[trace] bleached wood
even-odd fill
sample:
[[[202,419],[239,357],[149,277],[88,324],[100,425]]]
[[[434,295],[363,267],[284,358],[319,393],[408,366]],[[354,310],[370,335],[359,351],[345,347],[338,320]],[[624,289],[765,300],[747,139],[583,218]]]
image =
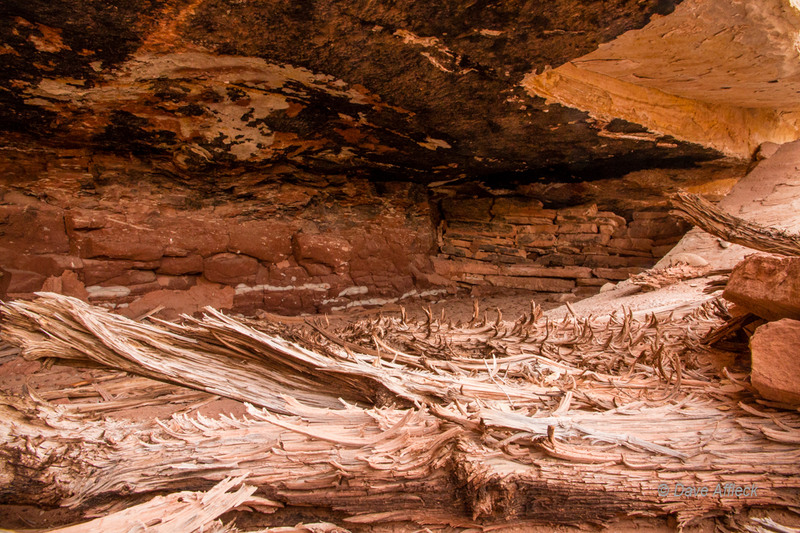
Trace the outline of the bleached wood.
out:
[[[782,230],[768,227],[736,217],[720,209],[700,196],[681,191],[671,196],[671,200],[673,208],[672,214],[681,217],[706,232],[729,242],[764,252],[773,253],[790,256],[800,255],[800,235],[792,234]]]
[[[257,504],[263,511],[280,508],[280,504],[261,498],[253,497],[256,487],[241,484],[246,476],[235,479],[228,478],[221,481],[206,492],[180,492],[162,496],[158,496],[147,502],[88,522],[48,531],[48,533],[85,533],[91,531],[107,533],[128,533],[134,531],[145,531],[149,533],[173,533],[177,531],[184,533],[231,532],[235,529],[223,524],[216,519],[223,514],[242,505]],[[231,491],[236,485],[241,485],[237,490]]]
[[[226,477],[244,475],[269,498],[290,506],[315,506],[345,513],[354,524],[396,520],[470,527],[529,520],[572,522],[606,519],[621,514],[677,514],[682,523],[706,513],[763,505],[790,505],[800,492],[800,451],[794,441],[800,413],[759,406],[742,380],[701,361],[698,343],[712,327],[724,323],[709,305],[681,318],[650,316],[640,321],[624,310],[604,317],[569,315],[554,323],[535,311],[514,322],[476,317],[471,323],[457,325],[429,316],[417,322],[382,316],[365,319],[333,332],[320,325],[242,322],[209,309],[206,317],[181,324],[131,322],[64,297],[45,294],[39,301],[5,304],[3,338],[22,347],[25,356],[84,358],[239,399],[255,397],[262,408],[250,407],[247,419],[211,419],[183,413],[166,422],[101,420],[60,407],[5,397],[0,402],[0,475],[13,490],[0,488],[0,500],[82,506],[96,498],[155,491],[203,490]],[[718,483],[758,484],[757,496],[745,499],[728,496],[701,499],[658,495],[659,483],[714,486]]]

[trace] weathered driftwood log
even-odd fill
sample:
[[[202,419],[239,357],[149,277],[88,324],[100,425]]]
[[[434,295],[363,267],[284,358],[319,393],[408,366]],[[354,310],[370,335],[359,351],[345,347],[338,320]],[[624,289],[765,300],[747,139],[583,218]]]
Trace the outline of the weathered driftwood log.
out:
[[[760,251],[791,256],[800,255],[800,236],[776,229],[760,225],[731,215],[699,196],[681,191],[670,197],[672,205],[674,209],[671,213],[684,219],[708,233],[727,241]]]
[[[567,389],[580,389],[574,401],[588,403],[587,407],[613,408],[621,394],[628,400],[646,395],[648,399],[677,393],[675,355],[719,320],[706,307],[683,319],[660,319],[652,315],[641,321],[624,312],[603,318],[568,316],[556,323],[533,312],[514,323],[479,321],[457,326],[430,318],[418,324],[382,317],[372,321],[362,321],[335,335],[319,325],[304,331],[277,324],[265,324],[283,335],[270,334],[208,308],[208,316],[185,325],[163,323],[159,326],[138,323],[68,297],[45,293],[35,302],[12,302],[1,308],[5,322],[1,335],[10,342],[24,347],[25,358],[54,357],[85,360],[255,404],[286,415],[285,396],[323,408],[340,408],[339,398],[364,405],[466,402],[477,401],[509,403],[517,408],[555,408]],[[709,383],[683,378],[680,385],[686,394]],[[204,360],[202,368],[196,364],[198,356]]]
[[[423,524],[474,525],[526,520],[565,522],[606,519],[621,514],[658,515],[676,511],[685,519],[708,512],[760,505],[794,505],[797,501],[799,452],[796,446],[768,444],[753,450],[754,440],[721,413],[700,424],[700,410],[682,417],[680,409],[649,413],[649,423],[668,432],[692,419],[707,431],[683,433],[696,435],[695,445],[702,449],[702,439],[720,441],[686,460],[666,459],[585,444],[570,443],[557,437],[536,440],[519,421],[486,420],[494,426],[516,426],[510,437],[499,442],[491,431],[482,435],[443,421],[424,411],[386,409],[333,411],[296,407],[303,415],[287,417],[252,408],[247,420],[178,417],[161,424],[124,425],[106,420],[90,420],[11,398],[2,398],[3,432],[1,501],[79,505],[100,498],[190,487],[199,490],[229,476],[247,476],[247,483],[258,486],[266,497],[286,505],[313,506],[347,512],[349,523],[373,523],[408,520]],[[684,487],[706,487],[713,498],[688,497]],[[745,498],[725,486],[752,487]]]
[[[626,514],[679,514],[681,519],[757,505],[797,505],[800,482],[800,413],[764,406],[755,407],[746,387],[718,376],[711,365],[691,364],[690,341],[705,334],[709,320],[700,312],[679,321],[650,318],[641,323],[626,315],[596,323],[586,317],[566,317],[559,325],[529,317],[514,323],[451,325],[430,319],[419,325],[382,317],[324,337],[348,340],[348,349],[287,328],[293,343],[218,313],[184,326],[138,324],[57,295],[34,302],[5,304],[3,337],[34,357],[90,357],[132,370],[242,399],[252,384],[261,409],[251,407],[245,420],[177,416],[168,422],[103,420],[73,415],[68,408],[4,397],[0,401],[0,501],[81,506],[104,497],[178,490],[203,490],[228,477],[244,476],[268,498],[288,505],[324,507],[345,513],[351,523],[411,520],[423,524],[483,525],[511,521],[581,522]],[[400,350],[433,343],[438,333],[454,341],[447,345],[458,357],[436,362]],[[499,354],[488,361],[457,355],[489,347]],[[357,405],[340,400],[341,383],[363,400]],[[245,360],[230,375],[218,357]],[[354,351],[364,337],[376,342],[370,354]],[[381,400],[364,393],[378,386],[391,396]],[[687,487],[707,491],[706,498],[686,492]],[[298,382],[297,394],[286,393],[290,382]],[[642,338],[662,346],[641,348]],[[270,370],[278,362],[286,377]],[[735,489],[751,487],[746,497]]]

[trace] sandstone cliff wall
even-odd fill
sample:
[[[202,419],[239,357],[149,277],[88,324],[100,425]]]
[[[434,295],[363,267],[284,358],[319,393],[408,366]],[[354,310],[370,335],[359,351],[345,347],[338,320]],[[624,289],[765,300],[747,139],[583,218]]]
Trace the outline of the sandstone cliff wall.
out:
[[[74,295],[135,317],[162,308],[162,315],[199,311],[205,305],[249,313],[261,309],[290,314],[340,311],[359,306],[373,306],[420,297],[439,298],[460,288],[486,290],[527,290],[538,298],[563,300],[595,294],[604,283],[619,281],[650,266],[678,240],[688,227],[667,216],[665,205],[642,200],[624,216],[591,203],[550,210],[533,198],[516,195],[478,198],[462,193],[442,199],[422,185],[405,182],[379,182],[333,175],[324,178],[272,168],[270,173],[253,171],[214,176],[213,182],[183,181],[156,162],[83,150],[40,150],[33,154],[6,148],[0,192],[0,290],[3,298],[31,298],[36,291],[47,290]]]
[[[631,221],[611,211],[601,211],[595,203],[559,209],[544,209],[541,202],[529,198],[504,197],[469,200],[448,200],[443,203],[444,219],[440,227],[441,254],[433,261],[437,273],[468,286],[493,286],[523,289],[552,294],[551,298],[562,299],[567,295],[582,297],[594,294],[606,283],[620,281],[653,265],[656,260],[672,248],[689,227],[685,223],[669,215],[664,207],[633,212]]]
[[[208,191],[159,179],[154,169],[135,160],[108,156],[101,160],[78,150],[66,157],[62,150],[58,157],[41,154],[35,159],[19,159],[5,168],[8,184],[0,190],[0,249],[5,297],[32,297],[34,292],[43,289],[71,293],[136,316],[162,305],[182,311],[196,311],[204,305],[247,311],[264,308],[285,313],[335,311],[355,305],[378,305],[407,297],[445,292],[428,281],[434,238],[429,205],[422,186],[406,183],[373,183],[334,176],[306,183],[296,179],[281,180],[258,174],[237,175],[235,184]]]

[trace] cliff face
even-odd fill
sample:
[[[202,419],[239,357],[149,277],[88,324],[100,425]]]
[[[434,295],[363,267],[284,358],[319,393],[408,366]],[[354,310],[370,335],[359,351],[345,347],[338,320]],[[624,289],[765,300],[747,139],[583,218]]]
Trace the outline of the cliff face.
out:
[[[17,298],[48,287],[140,313],[160,297],[181,298],[190,311],[213,294],[217,307],[244,309],[265,308],[287,312],[330,310],[480,286],[534,289],[553,295],[581,295],[653,263],[686,228],[667,221],[662,193],[682,186],[717,194],[741,176],[748,153],[735,153],[685,129],[664,127],[677,99],[637,99],[646,84],[629,88],[639,70],[621,71],[626,54],[646,64],[632,35],[639,35],[652,56],[681,57],[689,47],[686,39],[669,54],[657,47],[697,4],[660,0],[584,2],[342,1],[127,0],[113,3],[92,0],[34,1],[0,5],[0,246],[3,252],[0,292]],[[748,10],[731,30],[730,43],[761,28],[766,20],[784,20],[767,40],[785,52],[795,25],[792,8]],[[693,131],[709,131],[716,107],[675,105],[685,120],[698,122],[691,109],[708,111]],[[725,22],[706,14],[695,29],[726,27]],[[658,70],[676,86],[667,61]],[[712,2],[722,14],[733,0]],[[786,53],[758,56],[789,61]],[[616,61],[611,71],[600,69],[606,59]],[[740,134],[724,123],[729,138]],[[608,79],[624,85],[616,93]]]

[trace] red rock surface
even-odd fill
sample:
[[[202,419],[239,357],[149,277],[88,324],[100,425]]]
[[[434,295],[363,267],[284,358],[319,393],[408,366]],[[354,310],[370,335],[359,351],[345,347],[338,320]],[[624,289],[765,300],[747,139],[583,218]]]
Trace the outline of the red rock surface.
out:
[[[248,255],[268,263],[278,263],[288,258],[292,253],[292,244],[291,239],[292,229],[290,224],[268,221],[247,221],[233,225],[229,230],[230,236],[228,248],[230,252]]]
[[[406,183],[386,184],[379,195],[367,182],[330,184],[325,179],[312,185],[277,183],[252,185],[244,201],[224,192],[198,194],[192,187],[172,183],[162,187],[151,179],[142,189],[131,188],[130,176],[140,171],[107,156],[104,161],[109,183],[81,195],[83,176],[66,179],[45,200],[0,188],[0,243],[3,297],[32,297],[39,289],[67,293],[136,317],[163,304],[162,315],[199,311],[201,297],[209,297],[205,304],[247,312],[262,309],[286,313],[317,312],[353,305],[386,303],[431,289],[445,291],[437,282],[452,283],[436,277],[430,259],[434,237],[429,204],[418,194],[408,194],[419,186]],[[86,152],[68,165],[92,165]],[[61,173],[63,160],[57,158],[52,172]]]
[[[84,301],[88,301],[89,294],[84,285],[78,278],[77,274],[71,270],[66,270],[58,277],[50,277],[46,279],[42,286],[41,290],[47,292],[53,292],[78,298]]]
[[[243,254],[223,253],[214,255],[205,259],[204,264],[204,277],[208,280],[214,282],[218,282],[230,285],[236,285],[241,283],[248,284],[255,284],[255,276],[258,269],[258,261],[254,258]]]
[[[42,150],[29,157],[20,152],[13,161],[0,161],[0,265],[7,273],[0,282],[8,297],[30,297],[44,288],[67,291],[118,311],[152,293],[188,290],[205,281],[233,289],[231,308],[242,313],[262,309],[284,313],[335,311],[359,305],[379,305],[422,294],[436,299],[459,288],[510,292],[519,288],[537,291],[542,299],[585,296],[597,291],[607,280],[623,279],[656,261],[656,248],[677,238],[659,197],[650,189],[647,197],[618,212],[610,210],[610,199],[575,184],[571,198],[586,189],[581,205],[549,207],[527,194],[551,193],[521,186],[498,197],[474,197],[474,190],[461,184],[435,189],[401,180],[376,183],[365,178],[309,175],[288,168],[266,177],[260,170],[216,175],[214,183],[186,174],[176,177],[174,163],[63,147]],[[653,229],[653,238],[629,236],[632,226],[640,236]],[[87,295],[71,282],[77,278]],[[716,175],[704,173],[692,180]]]
[[[800,357],[798,357],[798,346],[800,346],[800,321],[791,319],[783,319],[765,324],[757,328],[750,341],[750,345],[752,357],[752,368],[751,381],[756,390],[765,398],[781,402],[800,406]]]
[[[190,314],[201,312],[205,306],[210,306],[220,310],[231,310],[234,306],[234,296],[235,292],[232,287],[206,282],[201,282],[187,290],[157,290],[150,292],[135,300],[126,307],[119,309],[119,313],[132,318],[136,318],[159,308],[159,316],[168,319],[177,319],[180,314]]]
[[[744,259],[733,269],[723,295],[728,300],[765,319],[776,320],[783,318],[800,319],[800,257],[783,257],[760,254],[754,254]]]

